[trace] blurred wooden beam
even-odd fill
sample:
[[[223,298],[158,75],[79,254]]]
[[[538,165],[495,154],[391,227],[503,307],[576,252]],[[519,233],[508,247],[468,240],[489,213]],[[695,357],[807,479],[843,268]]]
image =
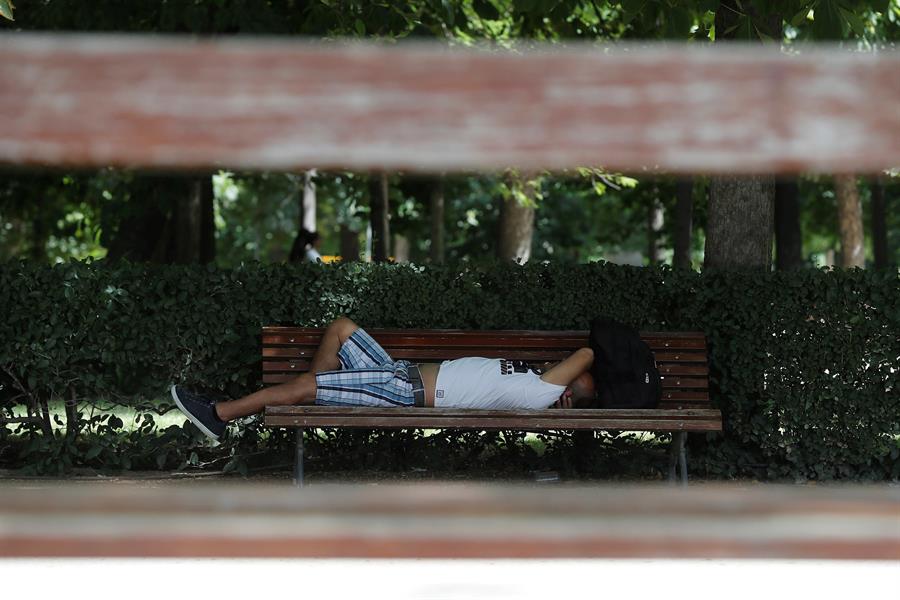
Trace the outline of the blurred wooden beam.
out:
[[[458,485],[442,483],[396,486],[314,485],[303,490],[282,487],[174,485],[155,487],[139,484],[39,486],[19,490],[6,484],[0,495],[0,557],[45,556],[364,557],[518,558],[589,557],[900,559],[900,489],[883,486],[849,487],[808,487],[699,485],[686,489],[645,485],[629,487],[511,486]]]
[[[658,169],[688,173],[827,171],[865,173],[900,165],[900,53],[861,54],[824,47],[804,47],[795,57],[755,47],[621,46],[610,50],[587,46],[522,51],[449,49],[425,44],[376,45],[324,44],[271,39],[190,40],[186,38],[27,34],[5,34],[0,37],[0,163],[75,167],[134,166],[162,169],[230,168],[295,170],[313,167],[367,170],[482,171],[514,167],[531,170],[599,166],[620,170]]]

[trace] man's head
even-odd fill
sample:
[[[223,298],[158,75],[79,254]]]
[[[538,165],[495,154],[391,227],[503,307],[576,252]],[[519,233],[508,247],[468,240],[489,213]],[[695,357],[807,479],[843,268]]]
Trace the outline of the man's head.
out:
[[[596,403],[596,391],[593,377],[588,370],[580,375],[568,386],[566,392],[571,391],[572,404],[573,408],[594,408]]]

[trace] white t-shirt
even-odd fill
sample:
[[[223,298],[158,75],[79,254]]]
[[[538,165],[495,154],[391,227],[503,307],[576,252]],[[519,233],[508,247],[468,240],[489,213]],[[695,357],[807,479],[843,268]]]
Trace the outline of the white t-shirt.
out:
[[[437,378],[435,393],[435,408],[507,409],[546,409],[556,402],[567,386],[550,384],[540,379],[540,374],[531,368],[523,361],[474,357],[442,362]]]

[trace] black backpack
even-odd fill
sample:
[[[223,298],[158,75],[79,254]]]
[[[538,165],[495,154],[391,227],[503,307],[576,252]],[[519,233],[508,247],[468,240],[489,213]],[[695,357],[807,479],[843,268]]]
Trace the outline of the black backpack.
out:
[[[600,317],[591,321],[589,345],[594,352],[594,361],[592,370],[600,408],[631,409],[651,409],[657,407],[661,396],[661,386],[659,373],[652,352],[634,328],[605,317]]]

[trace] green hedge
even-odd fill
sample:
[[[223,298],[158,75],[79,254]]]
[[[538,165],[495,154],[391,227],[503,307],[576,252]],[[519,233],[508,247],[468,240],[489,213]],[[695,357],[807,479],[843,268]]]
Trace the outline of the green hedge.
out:
[[[704,475],[774,478],[898,478],[900,422],[900,302],[897,273],[869,271],[723,272],[699,273],[597,264],[584,265],[502,264],[479,266],[341,265],[246,265],[230,271],[212,267],[71,263],[48,267],[23,262],[0,265],[0,401],[22,403],[25,397],[100,399],[146,407],[148,399],[162,396],[169,381],[184,381],[219,389],[236,396],[259,387],[259,329],[264,324],[322,325],[344,313],[366,327],[585,329],[590,318],[602,312],[646,330],[703,330],[709,339],[713,400],[724,412],[725,433],[691,437],[692,462]],[[121,456],[116,444],[124,443],[107,421],[101,450],[83,450],[73,441],[50,457],[71,464],[91,464],[88,455]],[[170,449],[198,442],[189,430],[156,432],[150,415],[143,435]],[[249,426],[229,453],[245,452],[261,445],[259,427]],[[36,434],[26,452],[46,457],[53,445]],[[158,458],[162,445],[144,451],[162,467],[175,464]],[[180,463],[199,463],[197,455],[182,450]],[[5,462],[28,462],[24,449]]]

